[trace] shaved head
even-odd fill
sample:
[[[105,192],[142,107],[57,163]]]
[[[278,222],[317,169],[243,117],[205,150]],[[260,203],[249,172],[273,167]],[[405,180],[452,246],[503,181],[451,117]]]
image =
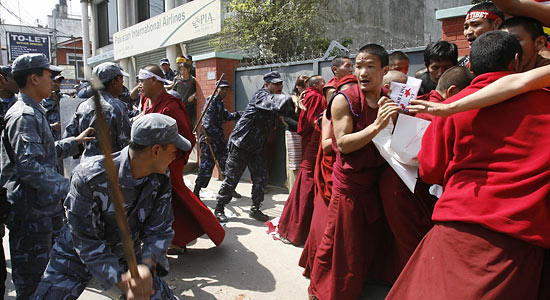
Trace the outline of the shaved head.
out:
[[[383,78],[383,85],[389,84],[392,82],[396,82],[405,84],[407,81],[407,76],[402,72],[394,70],[391,70],[387,72],[387,73]]]

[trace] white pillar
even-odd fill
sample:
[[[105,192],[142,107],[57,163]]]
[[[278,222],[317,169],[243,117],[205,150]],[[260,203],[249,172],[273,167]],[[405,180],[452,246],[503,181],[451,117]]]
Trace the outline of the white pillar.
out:
[[[127,27],[129,27],[135,25],[137,22],[137,15],[136,4],[137,0],[131,0],[127,1],[128,8],[127,6],[128,13],[127,20]]]
[[[176,58],[177,54],[177,45],[166,46],[166,57],[170,62],[171,68],[177,70]],[[175,8],[175,0],[165,0],[165,12],[166,12],[174,8]]]
[[[127,26],[127,16],[126,12],[127,8],[127,1],[125,0],[118,0],[117,2],[118,22],[118,31],[120,31],[126,28]],[[130,71],[129,70],[129,66],[127,57],[126,59],[121,59],[119,62],[120,67],[126,72]],[[124,85],[128,87],[130,82],[129,78],[124,77]]]
[[[91,3],[89,7],[90,7],[90,30],[91,50],[91,55],[94,56],[97,54],[97,37],[96,33],[97,23],[97,5]]]
[[[90,36],[89,32],[88,13],[88,0],[81,0],[81,5],[82,27],[82,31],[83,53],[83,57],[85,77],[87,79],[91,79],[91,70],[88,65],[87,60],[90,55]]]
[[[128,8],[127,5],[127,1],[125,0],[117,0],[117,4],[118,22],[118,30],[116,31],[121,31],[121,30],[126,28],[127,26],[127,16],[126,12]]]

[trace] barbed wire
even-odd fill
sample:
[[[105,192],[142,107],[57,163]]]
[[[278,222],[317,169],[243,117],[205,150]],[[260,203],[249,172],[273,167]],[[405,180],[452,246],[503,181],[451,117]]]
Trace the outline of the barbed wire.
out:
[[[249,54],[244,57],[239,64],[240,67],[252,67],[257,66],[289,64],[322,59],[326,52],[320,49],[315,51],[305,51],[300,53],[289,55],[257,55]],[[343,51],[335,48],[325,60],[330,60],[333,56],[347,54],[353,56],[359,49],[359,48],[368,43],[376,43],[384,47],[388,51],[422,47],[426,45],[429,41],[424,41],[424,37],[415,36],[415,38],[409,40],[388,38],[390,39],[384,41],[380,40],[376,41],[371,41],[357,42],[347,46],[349,53]]]

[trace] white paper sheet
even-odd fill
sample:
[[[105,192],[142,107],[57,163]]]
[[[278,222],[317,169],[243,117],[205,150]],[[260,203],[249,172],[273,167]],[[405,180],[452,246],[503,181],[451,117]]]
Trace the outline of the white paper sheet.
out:
[[[387,127],[375,136],[372,140],[381,155],[388,163],[392,167],[396,173],[402,180],[409,189],[413,194],[416,183],[417,179],[418,167],[416,166],[407,165],[401,162],[402,159],[391,147],[393,124],[390,122]]]
[[[408,165],[419,166],[417,158],[421,145],[423,135],[430,122],[422,119],[403,114],[400,113],[391,139],[391,147],[398,155],[400,163],[401,162]]]
[[[415,99],[417,97],[418,91],[421,85],[422,81],[419,79],[408,76],[407,79],[407,83],[405,84],[394,82],[390,82],[390,92],[389,97],[396,103],[400,106],[403,111],[406,111],[405,107],[408,106],[411,99]]]

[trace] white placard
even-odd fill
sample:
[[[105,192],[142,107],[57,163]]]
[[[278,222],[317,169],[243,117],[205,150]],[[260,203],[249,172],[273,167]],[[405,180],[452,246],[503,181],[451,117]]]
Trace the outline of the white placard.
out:
[[[391,147],[393,124],[390,122],[386,128],[381,131],[373,138],[372,142],[374,143],[382,157],[384,158],[409,189],[410,191],[414,193],[414,189],[416,184],[417,178],[418,167],[405,164],[401,162],[402,159]]]
[[[389,97],[396,103],[397,103],[404,112],[406,107],[409,103],[411,99],[415,99],[417,95],[422,82],[421,80],[413,77],[407,76],[407,83],[405,84],[394,82],[390,82],[390,93]]]
[[[216,72],[214,71],[210,71],[208,72],[207,73],[207,80],[215,80],[216,78]]]
[[[221,27],[222,17],[220,0],[195,0],[179,6],[173,9],[132,26],[124,29],[118,32],[113,35],[114,59],[118,60],[161,48],[191,40],[221,31]]]
[[[63,68],[63,70],[61,73],[62,76],[66,78],[64,79],[76,79],[75,65],[59,65],[59,67]]]
[[[391,147],[399,156],[401,162],[410,165],[414,165],[418,166],[417,156],[421,148],[421,144],[423,135],[430,122],[422,119],[403,114],[399,114],[399,116],[391,140]]]

